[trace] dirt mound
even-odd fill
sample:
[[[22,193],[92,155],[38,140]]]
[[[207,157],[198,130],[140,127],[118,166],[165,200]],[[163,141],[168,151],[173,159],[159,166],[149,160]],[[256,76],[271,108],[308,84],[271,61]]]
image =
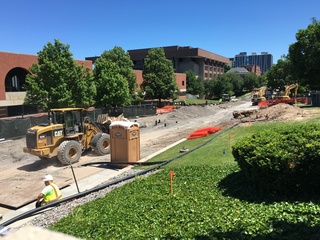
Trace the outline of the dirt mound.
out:
[[[262,116],[268,118],[268,120],[282,121],[293,120],[301,120],[307,117],[309,117],[312,115],[307,111],[306,111],[299,107],[282,103],[284,104],[279,104],[272,106],[269,107],[265,109],[261,109],[257,112]]]
[[[217,110],[218,106],[216,105],[215,105],[195,106],[197,105],[193,106],[189,106],[183,107],[177,109],[169,115],[168,116],[167,118],[170,119],[188,119],[193,118],[210,115],[212,112],[213,114],[216,108]]]

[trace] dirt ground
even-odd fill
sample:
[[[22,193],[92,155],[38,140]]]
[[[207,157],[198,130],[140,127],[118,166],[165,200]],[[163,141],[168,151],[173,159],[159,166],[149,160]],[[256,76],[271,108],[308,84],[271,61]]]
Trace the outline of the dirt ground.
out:
[[[229,103],[218,105],[194,106],[185,106],[177,109],[173,112],[154,116],[131,119],[128,121],[135,121],[139,123],[140,129],[140,153],[141,159],[146,157],[186,137],[191,133],[198,128],[208,126],[220,126],[225,127],[237,121],[233,116],[233,111],[250,110],[253,112],[250,118],[263,118],[268,117],[268,121],[287,121],[295,120],[297,121],[317,116],[317,110],[308,110],[285,104],[279,104],[262,110],[252,106],[249,98],[236,102]],[[60,187],[67,186],[72,180],[72,175],[69,166],[63,166],[57,159],[41,160],[37,157],[32,155],[23,153],[22,149],[26,144],[24,138],[13,140],[0,141],[0,164],[1,168],[0,183],[1,194],[0,195],[0,214],[5,211],[2,204],[10,203],[9,206],[17,206],[21,205],[21,199],[25,198],[26,194],[22,189],[29,189],[28,196],[34,197],[42,189],[43,185],[41,180],[45,174],[50,174],[54,175],[57,183]],[[76,175],[79,180],[101,171],[103,169],[95,168],[81,167],[83,163],[102,161],[110,161],[110,155],[104,156],[97,156],[92,152],[88,152],[83,154],[79,162],[74,165]]]

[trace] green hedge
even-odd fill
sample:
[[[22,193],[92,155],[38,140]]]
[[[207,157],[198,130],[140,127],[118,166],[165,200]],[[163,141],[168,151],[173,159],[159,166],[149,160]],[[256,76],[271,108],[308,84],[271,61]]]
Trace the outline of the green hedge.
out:
[[[297,125],[287,125],[262,131],[258,133],[244,138],[238,141],[232,148],[232,153],[240,168],[251,183],[258,188],[264,191],[269,191],[273,193],[288,195],[306,193],[319,192],[320,188],[320,124],[299,124]]]

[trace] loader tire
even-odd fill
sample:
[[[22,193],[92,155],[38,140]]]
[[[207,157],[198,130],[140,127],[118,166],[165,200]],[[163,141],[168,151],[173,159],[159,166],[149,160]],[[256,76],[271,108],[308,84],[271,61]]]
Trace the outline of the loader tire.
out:
[[[63,164],[71,164],[79,161],[80,158],[82,153],[80,144],[77,142],[73,140],[69,141],[65,141],[60,144],[58,151],[57,157],[59,161]]]
[[[95,153],[99,155],[105,155],[109,153],[110,151],[110,138],[109,134],[103,133],[99,138],[96,143],[95,147],[94,148]]]

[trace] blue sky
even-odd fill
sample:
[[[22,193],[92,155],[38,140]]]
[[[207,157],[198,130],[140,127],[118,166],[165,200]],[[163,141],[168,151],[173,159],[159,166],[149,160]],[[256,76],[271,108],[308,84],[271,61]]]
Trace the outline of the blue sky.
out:
[[[74,58],[80,60],[90,56],[99,56],[103,51],[111,49],[116,46],[122,47],[125,51],[134,49],[149,48],[178,45],[199,48],[227,57],[233,57],[241,52],[253,53],[267,52],[273,55],[274,63],[284,54],[288,54],[288,46],[296,41],[295,36],[299,29],[306,29],[313,17],[320,21],[320,0],[273,0],[265,1],[249,0],[245,1],[233,0],[226,1],[208,0],[163,0],[159,1],[145,0],[138,1],[128,0],[76,0],[31,0],[0,0],[0,51],[35,55],[49,42],[53,43],[55,39],[69,45]]]

